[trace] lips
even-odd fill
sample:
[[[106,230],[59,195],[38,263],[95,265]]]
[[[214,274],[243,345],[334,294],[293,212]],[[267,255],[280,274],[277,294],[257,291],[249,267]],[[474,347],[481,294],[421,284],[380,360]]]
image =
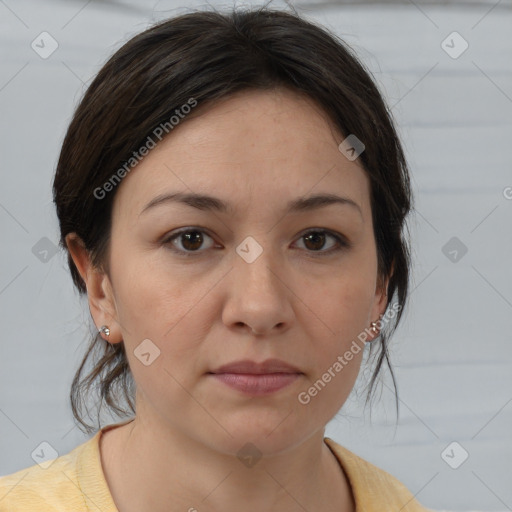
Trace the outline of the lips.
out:
[[[254,375],[283,373],[290,374],[301,374],[303,373],[296,367],[278,359],[268,359],[259,363],[249,360],[242,360],[223,365],[208,373],[219,374],[249,374]]]

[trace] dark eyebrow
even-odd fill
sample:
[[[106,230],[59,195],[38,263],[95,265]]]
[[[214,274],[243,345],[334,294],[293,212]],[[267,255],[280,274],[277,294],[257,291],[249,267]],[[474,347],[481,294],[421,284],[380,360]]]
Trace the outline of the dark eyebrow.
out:
[[[234,213],[232,205],[218,198],[207,195],[192,193],[170,193],[166,194],[162,194],[152,199],[143,209],[139,215],[156,206],[175,202],[182,203],[197,209],[207,211],[216,211],[222,213],[230,214]],[[295,213],[309,211],[335,204],[347,205],[357,209],[362,217],[362,211],[359,205],[351,199],[327,193],[312,195],[308,197],[300,197],[291,201],[287,204],[285,209],[286,213]]]

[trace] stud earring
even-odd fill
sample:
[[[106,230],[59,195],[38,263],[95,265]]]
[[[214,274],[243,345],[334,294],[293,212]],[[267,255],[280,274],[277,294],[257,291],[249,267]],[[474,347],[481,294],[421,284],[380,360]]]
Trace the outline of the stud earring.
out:
[[[110,333],[110,330],[107,325],[102,325],[98,332],[101,334],[101,333],[105,334],[105,336],[109,337]]]
[[[376,321],[371,322],[370,327],[370,331],[371,329],[372,333],[377,335],[378,334],[380,329],[377,327],[377,323],[380,322],[383,316],[384,315],[380,315],[378,320]],[[373,341],[372,339],[371,341]]]

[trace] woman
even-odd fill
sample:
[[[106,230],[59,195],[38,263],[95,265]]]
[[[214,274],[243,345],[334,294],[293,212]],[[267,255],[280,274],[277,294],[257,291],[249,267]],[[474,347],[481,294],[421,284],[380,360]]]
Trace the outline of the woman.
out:
[[[86,297],[97,332],[73,382],[71,397],[74,416],[89,433],[93,428],[82,419],[80,403],[93,383],[111,410],[123,413],[117,391],[121,390],[134,417],[102,428],[91,439],[67,454],[0,479],[0,511],[76,511],[289,511],[427,511],[397,479],[324,436],[325,426],[341,408],[354,386],[365,350],[380,350],[367,399],[384,362],[388,362],[388,337],[399,322],[408,294],[409,250],[403,232],[412,201],[407,164],[390,115],[370,75],[341,40],[296,15],[263,8],[255,11],[197,12],[164,21],[131,39],[109,59],[91,84],[76,111],[64,140],[53,187],[62,240],[75,286]],[[99,348],[103,354],[87,377],[81,378],[87,358]]]

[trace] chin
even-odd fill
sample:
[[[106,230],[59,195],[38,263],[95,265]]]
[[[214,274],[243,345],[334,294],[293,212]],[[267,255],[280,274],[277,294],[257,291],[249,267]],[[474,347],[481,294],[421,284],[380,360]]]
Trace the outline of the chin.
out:
[[[284,453],[300,444],[312,435],[314,429],[306,431],[303,423],[301,429],[292,419],[293,413],[286,419],[286,415],[281,414],[277,420],[273,416],[266,421],[255,417],[252,422],[246,418],[240,422],[222,423],[232,436],[224,432],[220,437],[206,436],[211,447],[226,454],[239,456],[247,452],[250,456],[253,451],[255,455],[276,455]]]

